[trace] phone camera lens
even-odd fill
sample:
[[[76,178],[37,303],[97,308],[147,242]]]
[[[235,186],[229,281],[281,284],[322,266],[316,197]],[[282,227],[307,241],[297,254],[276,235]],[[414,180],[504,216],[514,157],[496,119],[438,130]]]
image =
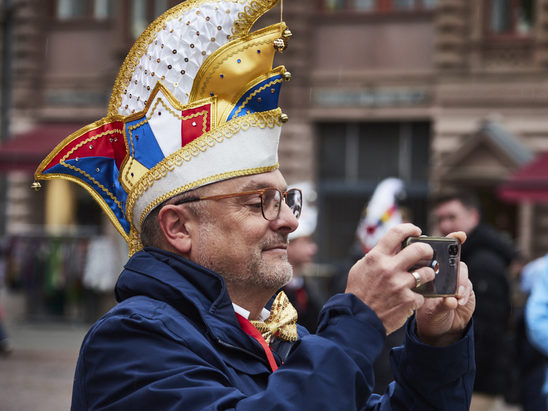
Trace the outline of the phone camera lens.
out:
[[[449,255],[454,256],[456,256],[458,253],[458,245],[454,244],[450,245],[449,245],[448,249],[449,253]]]
[[[430,264],[430,267],[434,270],[435,274],[438,274],[439,272],[440,266],[438,261],[436,260],[432,260]]]

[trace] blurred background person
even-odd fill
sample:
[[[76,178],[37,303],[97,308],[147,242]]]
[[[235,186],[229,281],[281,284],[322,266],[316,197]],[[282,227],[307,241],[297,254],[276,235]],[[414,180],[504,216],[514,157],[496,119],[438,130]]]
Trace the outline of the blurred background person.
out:
[[[389,176],[378,183],[371,197],[364,207],[356,229],[355,240],[349,253],[347,267],[338,271],[345,274],[336,277],[334,288],[336,292],[343,292],[346,281],[346,274],[352,265],[374,247],[382,236],[392,227],[403,222],[411,222],[408,210],[400,206],[399,202],[405,198],[405,188],[402,180]],[[405,337],[405,326],[387,335],[382,351],[374,362],[375,381],[374,392],[382,394],[393,379],[393,375],[390,363],[390,352],[392,348],[403,344]]]
[[[381,237],[392,227],[403,222],[402,217],[397,200],[402,198],[404,194],[404,188],[402,180],[391,177],[383,180],[378,184],[369,201],[363,210],[361,218],[356,231],[356,237],[364,255],[375,246]]]
[[[405,195],[404,186],[402,180],[392,177],[388,177],[379,182],[370,198],[363,207],[361,215],[356,228],[354,241],[348,252],[348,256],[342,268],[336,271],[341,274],[334,277],[332,287],[333,293],[344,292],[346,281],[346,277],[348,270],[354,263],[365,255],[391,227],[404,222],[410,222],[410,220],[404,220],[402,216],[402,210],[398,203]]]
[[[4,314],[2,304],[2,293],[5,285],[5,281],[7,266],[6,258],[7,250],[7,242],[5,238],[0,238],[0,355],[6,355],[12,352],[12,348],[11,343],[8,337],[5,327]]]
[[[508,358],[507,335],[511,311],[511,295],[508,270],[515,254],[514,246],[504,235],[481,221],[479,200],[471,193],[452,192],[438,195],[433,202],[433,211],[437,227],[442,236],[455,231],[464,231],[468,237],[461,250],[461,260],[467,264],[477,300],[476,308],[473,315],[474,321],[476,360],[477,369],[471,410],[491,410],[498,406],[504,393],[506,376],[509,369]]]
[[[102,218],[102,234],[96,236],[91,239],[87,250],[83,272],[82,282],[84,290],[84,298],[86,305],[85,314],[86,320],[90,322],[95,320],[93,315],[106,312],[116,304],[112,290],[114,289],[119,273],[127,260],[128,252],[128,248],[127,244],[108,220],[107,218]]]
[[[523,406],[523,411],[548,410],[548,289],[548,253],[546,255],[534,260],[525,266],[522,272],[522,290],[531,292],[525,307],[525,324],[527,339],[532,346],[526,353],[530,354],[523,360],[528,372],[524,381]]]
[[[314,238],[317,222],[317,209],[315,205],[317,194],[313,185],[309,182],[301,182],[293,186],[301,188],[303,195],[303,210],[298,227],[295,231],[289,234],[289,242],[287,252],[289,261],[293,268],[293,279],[283,288],[290,301],[297,311],[300,324],[306,327],[311,333],[315,332],[319,313],[323,304],[323,299],[317,283],[313,279],[315,269],[312,263],[318,250],[317,244]]]
[[[356,234],[363,256],[376,245],[380,238],[392,227],[403,222],[410,222],[406,211],[399,206],[398,201],[405,197],[404,185],[401,179],[390,177],[381,181],[377,186],[370,200],[365,207],[360,221],[357,228]],[[375,381],[374,392],[382,394],[393,379],[393,375],[390,362],[390,352],[393,348],[403,344],[405,337],[405,327],[401,327],[387,336],[382,350],[374,364]]]

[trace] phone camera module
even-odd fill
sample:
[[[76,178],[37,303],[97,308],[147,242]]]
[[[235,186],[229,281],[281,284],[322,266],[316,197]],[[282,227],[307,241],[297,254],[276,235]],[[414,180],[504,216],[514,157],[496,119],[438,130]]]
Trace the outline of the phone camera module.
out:
[[[440,265],[438,261],[434,259],[434,260],[431,261],[430,266],[434,271],[436,275],[437,274],[438,274],[440,269]]]
[[[454,244],[450,245],[449,244],[448,251],[450,256],[457,256],[458,254],[458,245]]]

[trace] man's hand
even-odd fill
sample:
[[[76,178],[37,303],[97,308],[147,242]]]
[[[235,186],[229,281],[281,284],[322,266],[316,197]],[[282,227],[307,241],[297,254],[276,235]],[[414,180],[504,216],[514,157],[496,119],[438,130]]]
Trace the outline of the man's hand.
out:
[[[418,236],[422,233],[419,228],[411,224],[400,224],[389,230],[381,239],[373,249],[369,252],[352,267],[349,273],[346,292],[354,294],[372,309],[382,321],[388,335],[401,327],[412,314],[425,303],[425,298],[421,295],[412,291],[416,284],[415,278],[408,270],[422,259],[431,259],[433,255],[433,248],[427,244],[416,242],[401,250],[402,243],[408,236]],[[434,279],[435,274],[431,267],[423,267],[415,271],[421,276],[421,283],[425,283]],[[431,314],[425,314],[424,318],[433,317],[440,321],[439,315],[433,315],[441,310],[433,307]],[[437,329],[424,329],[427,337],[437,333]]]
[[[451,344],[459,340],[463,335],[464,331],[472,316],[475,306],[475,295],[473,291],[472,285],[468,277],[468,268],[462,261],[460,264],[457,291],[457,297],[432,298],[426,299],[425,304],[416,312],[417,329],[417,333],[420,339],[424,342],[431,345],[442,346]],[[462,232],[458,232],[447,235],[451,237],[459,239],[461,243],[465,241],[466,235]]]

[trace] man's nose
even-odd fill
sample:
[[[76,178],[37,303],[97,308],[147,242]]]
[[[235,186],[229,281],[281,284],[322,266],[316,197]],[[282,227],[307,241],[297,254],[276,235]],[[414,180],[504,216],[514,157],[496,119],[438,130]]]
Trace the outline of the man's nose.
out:
[[[452,226],[451,221],[447,220],[443,220],[438,223],[440,231],[444,234],[444,235],[452,231]]]
[[[277,219],[270,221],[274,226],[273,228],[277,230],[283,229],[287,229],[287,233],[292,232],[297,228],[298,224],[298,219],[288,205],[282,200],[279,214]]]

